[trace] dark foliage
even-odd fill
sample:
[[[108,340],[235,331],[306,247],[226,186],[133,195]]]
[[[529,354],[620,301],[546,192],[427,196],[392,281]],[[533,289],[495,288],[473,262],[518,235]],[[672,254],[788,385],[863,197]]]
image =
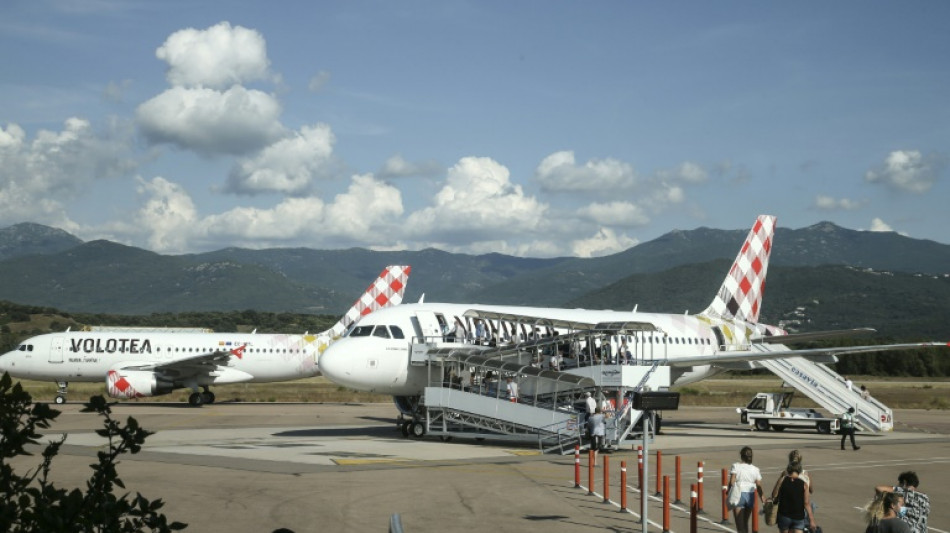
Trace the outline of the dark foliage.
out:
[[[66,437],[48,443],[42,453],[41,463],[21,476],[12,468],[10,460],[19,456],[32,456],[29,447],[40,445],[41,430],[48,429],[60,413],[43,403],[33,403],[31,396],[5,373],[0,380],[0,532],[93,532],[97,533],[168,532],[185,529],[186,524],[171,521],[159,511],[165,504],[160,500],[149,500],[140,493],[116,495],[115,488],[126,489],[116,470],[118,456],[126,453],[137,454],[151,433],[140,427],[134,418],[129,417],[125,426],[112,418],[110,406],[102,396],[93,396],[82,412],[96,412],[104,418],[104,427],[96,433],[108,439],[108,449],[98,452],[98,462],[91,466],[93,473],[83,490],[58,488],[50,480],[52,463]]]

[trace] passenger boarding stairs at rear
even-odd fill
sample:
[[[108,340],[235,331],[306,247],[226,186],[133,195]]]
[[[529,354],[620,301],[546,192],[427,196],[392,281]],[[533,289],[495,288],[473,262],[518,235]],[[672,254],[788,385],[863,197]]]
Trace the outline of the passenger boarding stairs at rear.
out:
[[[871,397],[866,400],[861,397],[860,391],[848,388],[843,378],[823,364],[814,362],[803,357],[790,357],[781,359],[762,360],[757,363],[780,377],[789,385],[806,395],[834,416],[839,416],[851,407],[855,407],[855,423],[859,428],[875,432],[893,430],[893,414],[891,409]],[[763,351],[776,351],[787,350],[785,346],[778,344],[757,344],[752,345],[752,350]]]
[[[584,392],[604,391],[610,407],[607,411],[608,444],[617,446],[632,438],[633,429],[642,412],[632,409],[629,392],[665,389],[669,386],[670,376],[669,367],[653,365],[596,365],[563,371],[540,371],[532,367],[509,361],[468,355],[461,361],[443,357],[443,363],[451,364],[464,363],[483,375],[488,369],[518,377],[519,395],[517,403],[506,396],[504,379],[491,384],[481,383],[468,387],[454,386],[450,383],[429,383],[421,400],[422,408],[418,416],[427,434],[445,439],[453,437],[537,442],[542,452],[573,453],[575,445],[586,447],[586,414],[584,410]]]

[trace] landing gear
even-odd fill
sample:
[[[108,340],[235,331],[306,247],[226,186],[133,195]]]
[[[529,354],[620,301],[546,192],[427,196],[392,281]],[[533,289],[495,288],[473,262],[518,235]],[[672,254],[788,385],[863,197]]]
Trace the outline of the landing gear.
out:
[[[410,428],[413,422],[409,421],[404,421],[399,425],[401,433],[402,433],[403,437],[408,438],[410,434]]]
[[[215,400],[215,394],[209,390],[207,386],[204,385],[202,394],[203,403],[209,404],[213,404]]]
[[[208,386],[202,386],[203,391],[199,392],[194,388],[194,392],[190,395],[188,401],[191,406],[195,407],[199,407],[205,404],[213,404],[215,400],[215,394],[209,390]]]
[[[67,394],[68,382],[63,381],[59,381],[57,384],[57,394],[53,401],[57,404],[65,404],[67,400]]]
[[[202,393],[197,392],[193,392],[189,397],[188,401],[191,406],[196,407],[200,407],[204,402],[204,398]]]
[[[421,422],[413,422],[410,429],[411,435],[415,438],[421,438],[425,435],[426,431],[425,425]]]

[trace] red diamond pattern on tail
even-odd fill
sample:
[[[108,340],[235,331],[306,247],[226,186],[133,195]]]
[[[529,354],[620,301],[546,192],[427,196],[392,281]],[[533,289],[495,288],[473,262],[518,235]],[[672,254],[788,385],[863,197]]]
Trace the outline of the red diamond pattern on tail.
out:
[[[743,294],[748,294],[752,286],[753,285],[749,282],[748,278],[743,278],[740,284],[739,283],[739,287]]]
[[[381,272],[379,276],[356,301],[340,321],[331,328],[331,336],[336,337],[342,335],[347,329],[361,317],[371,313],[376,310],[401,303],[411,268],[410,266],[388,266]]]
[[[758,322],[768,264],[776,220],[774,216],[760,215],[750,231],[737,256],[716,297],[703,314],[728,319],[733,318],[750,322]]]

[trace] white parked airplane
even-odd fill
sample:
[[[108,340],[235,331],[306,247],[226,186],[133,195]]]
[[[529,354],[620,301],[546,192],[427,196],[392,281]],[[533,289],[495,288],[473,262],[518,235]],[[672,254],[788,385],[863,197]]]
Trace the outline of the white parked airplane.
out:
[[[427,366],[410,365],[411,344],[453,338],[470,340],[479,336],[497,344],[522,342],[546,336],[594,329],[599,324],[650,323],[659,331],[643,331],[620,340],[615,335],[610,342],[611,358],[627,351],[616,344],[626,342],[630,357],[660,361],[670,365],[673,386],[698,381],[757,360],[802,356],[833,363],[835,355],[944,345],[939,343],[881,345],[811,349],[791,349],[776,343],[868,333],[869,329],[813,333],[789,334],[777,327],[758,323],[768,263],[775,227],[775,216],[762,215],[758,217],[716,296],[708,308],[696,315],[507,306],[468,304],[425,303],[405,304],[378,312],[362,321],[323,354],[320,364],[323,375],[340,385],[355,389],[393,395],[402,409],[423,392],[429,378]],[[754,341],[772,344],[769,350],[752,350]]]
[[[411,268],[407,266],[388,266],[336,324],[328,330],[317,334],[268,334],[246,333],[178,332],[157,328],[135,329],[131,328],[97,331],[70,331],[40,335],[26,340],[14,350],[0,356],[0,373],[8,372],[15,378],[56,381],[60,388],[54,402],[65,403],[67,382],[106,382],[109,395],[115,398],[131,398],[163,395],[182,388],[193,389],[188,402],[194,406],[213,402],[215,397],[209,389],[211,385],[252,382],[276,382],[311,377],[319,373],[318,358],[325,349],[363,316],[401,302]]]

